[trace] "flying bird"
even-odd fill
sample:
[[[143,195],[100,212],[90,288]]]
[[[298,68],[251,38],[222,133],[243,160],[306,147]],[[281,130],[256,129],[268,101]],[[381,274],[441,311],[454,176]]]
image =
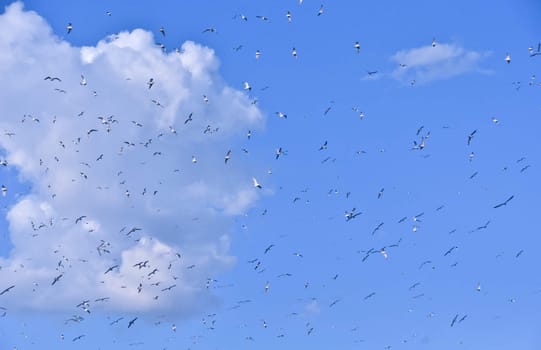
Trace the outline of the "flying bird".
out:
[[[8,292],[15,287],[15,285],[11,285],[11,286],[7,288],[0,292],[0,296]]]
[[[130,320],[128,324],[128,328],[130,328],[135,322],[138,318],[138,317],[133,318],[135,319]]]
[[[85,86],[87,85],[87,81],[85,77],[83,76],[85,75],[81,75],[81,79],[80,84],[81,86]]]
[[[252,177],[253,186],[260,189],[263,187],[260,185],[255,177]]]
[[[433,37],[432,44],[431,43],[432,47],[436,47],[436,39],[434,38]]]
[[[511,62],[511,57],[509,53],[506,53],[505,60],[508,64]]]
[[[317,16],[321,16],[323,14],[324,10],[324,6],[322,5],[321,5],[318,11]]]
[[[354,44],[354,47],[359,55],[360,52],[360,45],[359,41],[356,41]]]
[[[293,47],[292,51],[292,55],[296,60],[297,56],[297,51],[295,47]]]
[[[56,81],[54,80],[61,82],[61,79],[57,77],[46,76],[44,79],[45,80]]]
[[[51,284],[51,285],[55,285],[60,279],[62,276],[63,278],[63,274],[59,274],[61,275],[56,276],[53,280]]]
[[[165,33],[165,30],[163,26],[161,27],[160,27],[159,31],[163,36],[167,35]]]
[[[69,22],[66,28],[67,30],[67,34],[70,34],[73,28],[72,24],[73,23]]]
[[[6,189],[8,188],[4,185],[1,186],[2,197],[6,197],[8,189]]]
[[[508,202],[510,202],[514,197],[514,195],[512,195],[503,202],[498,204],[493,207],[494,208],[496,209],[497,208],[504,206],[506,206]]]
[[[148,89],[151,89],[154,84],[154,78],[150,78],[148,82],[147,81]]]
[[[473,131],[468,135],[467,143],[468,147],[470,145],[473,138],[477,131],[477,129]]]
[[[228,150],[225,156],[225,163],[226,165],[229,160],[230,160],[231,156],[231,150]]]

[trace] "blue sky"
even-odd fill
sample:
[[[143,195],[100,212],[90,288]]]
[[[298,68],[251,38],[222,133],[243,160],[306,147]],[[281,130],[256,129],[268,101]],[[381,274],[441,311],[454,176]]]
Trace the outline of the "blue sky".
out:
[[[142,2],[68,2],[52,1],[1,2],[0,73],[5,82],[0,90],[0,181],[6,190],[0,201],[0,306],[0,349],[150,349],[292,349],[296,348],[383,349],[538,349],[541,345],[541,278],[537,271],[540,160],[539,149],[541,74],[539,3],[532,1],[477,3],[461,1],[395,3],[391,2],[238,1]]]

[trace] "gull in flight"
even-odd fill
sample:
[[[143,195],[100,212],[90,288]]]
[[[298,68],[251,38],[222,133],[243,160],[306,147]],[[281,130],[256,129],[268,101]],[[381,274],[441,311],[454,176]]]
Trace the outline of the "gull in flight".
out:
[[[259,59],[259,58],[261,54],[260,50],[256,50],[255,54],[255,58],[258,59]]]
[[[534,51],[533,47],[530,47],[528,48],[530,56],[531,57],[538,55],[541,55],[541,43],[538,43],[537,50],[538,51]]]
[[[433,37],[432,44],[431,43],[432,47],[436,47],[436,39],[434,38]]]
[[[356,49],[357,53],[360,53],[360,45],[359,41],[356,41],[354,44],[354,48]]]
[[[323,14],[324,10],[324,6],[322,5],[321,5],[318,11],[317,16],[321,16]]]
[[[148,87],[148,89],[151,89],[154,84],[154,79],[152,78],[151,77],[147,83]]]
[[[496,208],[494,209],[504,206],[506,206],[508,202],[510,202],[514,197],[514,195],[512,195],[503,202],[494,206],[493,208]]]
[[[81,86],[85,86],[87,85],[87,81],[85,77],[83,76],[85,75],[81,75],[81,79],[80,84]]]
[[[160,27],[159,31],[163,36],[167,35],[165,33],[165,30],[163,26],[161,27]]]
[[[228,150],[225,156],[225,163],[226,165],[229,160],[230,160],[231,156],[231,150]]]
[[[290,22],[291,24],[292,18],[290,11],[287,11],[286,16],[289,24]]]
[[[297,51],[295,47],[293,47],[292,51],[292,55],[296,60],[297,56]]]
[[[7,187],[4,185],[1,186],[2,197],[6,197],[7,193]]]
[[[279,118],[283,118],[287,119],[287,115],[282,112],[279,111],[274,113],[277,114]]]
[[[263,187],[260,185],[255,177],[252,177],[253,186],[260,189]]]
[[[67,30],[67,34],[70,34],[71,30],[72,32],[73,27],[71,22],[69,22],[66,28]]]
[[[511,61],[511,57],[509,53],[507,53],[505,59],[505,61],[509,64]]]
[[[244,90],[249,91],[252,89],[250,85],[247,81],[244,81]]]

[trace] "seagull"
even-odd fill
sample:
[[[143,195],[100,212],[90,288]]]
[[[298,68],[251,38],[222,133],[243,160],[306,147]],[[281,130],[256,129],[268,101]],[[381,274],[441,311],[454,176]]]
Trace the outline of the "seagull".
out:
[[[244,90],[249,91],[252,89],[250,85],[247,81],[244,81]]]
[[[208,97],[205,95],[203,95],[203,101],[206,103],[210,102],[209,101]]]
[[[256,18],[260,19],[264,21],[269,21],[269,18],[265,16],[257,15],[256,14]]]
[[[6,197],[7,193],[7,187],[4,185],[1,186],[2,197]]]
[[[165,33],[165,30],[163,26],[161,27],[160,27],[159,31],[163,36],[167,35]]]
[[[436,40],[437,39],[433,38],[432,43],[432,47],[436,47]]]
[[[377,198],[379,199],[383,196],[384,190],[384,188],[380,188],[382,189],[378,192],[378,194]]]
[[[498,208],[502,206],[506,206],[508,202],[512,200],[514,197],[514,195],[511,196],[503,202],[494,206],[493,208]]]
[[[208,28],[207,28],[202,31],[202,33],[210,32],[211,33],[215,33],[218,31],[214,28],[212,27]]]
[[[282,112],[279,111],[274,113],[277,114],[279,118],[283,118],[287,119],[287,115]]]
[[[318,11],[317,16],[321,16],[323,14],[324,10],[324,6],[322,5],[321,5]]]
[[[73,27],[71,22],[69,22],[66,28],[67,30],[67,34],[70,34],[71,30],[72,32]]]
[[[11,286],[7,288],[0,292],[0,296],[8,292],[15,287],[15,285],[11,285]]]
[[[81,74],[81,78],[80,85],[82,86],[86,86],[87,84],[87,82],[84,76],[82,75]]]
[[[194,119],[192,119],[193,113],[190,113],[187,118],[184,122],[184,124],[186,124],[191,121]]]
[[[359,55],[360,52],[360,45],[359,41],[356,41],[354,44],[354,47]]]
[[[541,55],[541,43],[538,43],[537,50],[538,51],[534,51],[533,47],[529,47],[528,49],[529,51],[530,57],[533,57],[537,55]]]
[[[283,147],[279,147],[280,148],[277,148],[275,153],[275,157],[276,161],[281,155],[285,155],[288,153],[281,148]]]
[[[297,51],[295,47],[293,47],[292,51],[292,55],[296,60],[297,56]]]
[[[477,131],[477,129],[473,131],[468,135],[467,145],[469,146],[473,138]]]
[[[76,217],[75,224],[77,224],[83,219],[87,217],[88,216],[85,215],[81,216],[77,218]]]
[[[256,50],[255,54],[255,58],[258,59],[259,59],[259,58],[261,54],[260,50]]]
[[[457,314],[456,314],[451,323],[451,327],[453,327],[457,320],[459,315]]]
[[[346,221],[351,221],[349,220],[353,219],[359,215],[363,213],[359,212],[356,212],[356,208],[352,208],[352,210],[348,211],[346,209],[345,214]]]
[[[148,87],[148,89],[151,89],[154,84],[154,79],[152,78],[151,77],[147,83]]]
[[[135,319],[130,320],[128,324],[128,328],[130,328],[135,322],[138,318],[138,317],[133,318]]]
[[[327,149],[328,142],[326,141],[320,146],[319,150],[323,150]]]
[[[507,53],[505,59],[505,61],[509,64],[511,61],[511,57],[509,53]]]
[[[230,158],[231,154],[231,150],[228,150],[225,156],[225,164],[228,164],[226,163],[230,160],[231,156]]]
[[[60,279],[63,275],[64,274],[59,274],[61,275],[56,276],[53,280],[51,284],[52,285],[56,284]]]
[[[55,81],[56,80],[60,82],[61,82],[61,79],[57,77],[46,76],[44,79],[45,80]]]
[[[270,283],[271,282],[267,281],[264,288],[265,292],[268,292],[270,288]]]
[[[291,24],[292,19],[290,11],[287,11],[286,16],[289,24],[290,22]]]
[[[267,254],[274,246],[274,244],[269,245],[264,251],[264,254]]]
[[[252,177],[253,186],[258,188],[261,189],[262,187],[258,182],[256,178],[254,177]]]

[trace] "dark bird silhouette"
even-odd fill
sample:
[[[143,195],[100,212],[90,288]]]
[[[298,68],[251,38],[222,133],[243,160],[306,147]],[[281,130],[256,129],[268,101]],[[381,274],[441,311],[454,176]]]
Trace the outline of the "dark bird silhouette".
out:
[[[5,289],[1,292],[0,291],[0,296],[8,292],[16,286],[14,285],[11,286]]]
[[[506,206],[508,202],[510,202],[514,197],[514,195],[511,196],[503,202],[498,204],[493,207],[494,208],[498,208],[504,206]]]
[[[128,324],[128,328],[130,328],[135,322],[138,318],[138,317],[133,318],[135,319],[130,320]]]

